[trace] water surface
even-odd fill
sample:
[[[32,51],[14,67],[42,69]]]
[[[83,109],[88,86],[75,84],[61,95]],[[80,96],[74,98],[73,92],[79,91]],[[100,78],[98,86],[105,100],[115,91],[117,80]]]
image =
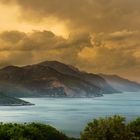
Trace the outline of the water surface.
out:
[[[124,93],[122,94],[113,94],[105,95],[104,97],[90,98],[25,98],[24,100],[28,101],[35,104],[35,106],[23,106],[15,107],[11,106],[0,107],[0,121],[3,122],[39,122],[49,124],[57,128],[65,133],[70,136],[79,137],[80,133],[84,128],[86,124],[94,118],[96,118],[108,116],[116,114],[122,115],[126,117],[127,117],[127,121],[133,120],[139,116],[140,116],[140,93]]]

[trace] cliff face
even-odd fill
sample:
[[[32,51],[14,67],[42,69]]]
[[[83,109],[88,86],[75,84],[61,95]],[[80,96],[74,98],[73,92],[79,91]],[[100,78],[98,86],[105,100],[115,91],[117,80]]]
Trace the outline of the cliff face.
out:
[[[38,64],[21,67],[11,66],[6,67],[0,70],[0,90],[5,92],[7,95],[11,95],[17,97],[23,97],[41,96],[69,97],[89,97],[102,96],[103,93],[111,93],[118,92],[112,88],[103,78],[97,75],[87,73],[79,71],[78,69],[68,65],[55,61],[47,61]]]
[[[117,91],[126,92],[136,92],[140,91],[140,84],[129,80],[116,75],[108,75],[100,74],[100,76],[104,78],[113,88],[119,90]]]
[[[68,75],[70,76],[79,78],[82,81],[84,81],[92,85],[96,86],[100,88],[103,94],[105,93],[109,93],[107,94],[111,93],[118,92],[118,91],[114,89],[108,84],[104,78],[96,74],[91,73],[83,72],[74,67],[70,65],[68,65],[55,61],[46,61],[41,63],[40,64],[40,65],[47,66],[53,69],[54,69],[59,72],[63,74]]]

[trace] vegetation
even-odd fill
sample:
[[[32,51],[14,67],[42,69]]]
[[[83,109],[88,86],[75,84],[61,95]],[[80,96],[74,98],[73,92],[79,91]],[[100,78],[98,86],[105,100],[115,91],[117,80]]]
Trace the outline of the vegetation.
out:
[[[95,119],[87,125],[81,136],[80,140],[140,140],[140,118],[137,119],[129,123],[126,123],[125,118],[120,116],[114,116],[112,117],[96,119]],[[65,135],[54,128],[48,125],[38,123],[24,124],[14,124],[10,123],[6,124],[1,123],[0,126],[0,140],[77,140],[74,138],[70,138]]]
[[[25,124],[5,124],[1,123],[0,126],[0,140],[75,140],[70,138],[69,138],[60,132],[58,131],[54,128],[48,125],[41,124],[37,123]]]
[[[134,121],[127,124],[124,117],[118,116],[112,116],[114,117],[103,118],[97,119],[99,120],[95,119],[93,121],[88,124],[84,131],[81,135],[81,140],[140,140],[140,118]]]
[[[129,123],[128,126],[132,133],[133,132],[134,133],[136,138],[138,139],[136,140],[140,140],[140,118],[137,118],[136,120]]]

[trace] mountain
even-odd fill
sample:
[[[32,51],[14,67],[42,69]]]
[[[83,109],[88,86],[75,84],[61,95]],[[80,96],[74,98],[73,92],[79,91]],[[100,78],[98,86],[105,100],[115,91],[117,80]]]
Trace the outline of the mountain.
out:
[[[2,93],[0,93],[0,106],[21,106],[30,105],[34,105],[30,103],[20,99],[13,97],[7,96]]]
[[[60,73],[65,74],[63,75],[67,75],[78,78],[83,81],[88,82],[86,83],[94,85],[100,88],[103,94],[107,93],[111,93],[118,92],[118,91],[114,89],[100,76],[96,74],[91,73],[83,72],[76,68],[70,65],[67,65],[63,63],[61,63],[57,61],[46,61],[39,64],[45,66],[52,68],[53,69],[54,69]]]
[[[100,74],[100,76],[104,78],[113,88],[118,90],[122,92],[136,92],[140,91],[140,84],[133,81],[131,81],[129,80],[116,75],[108,75]]]
[[[4,93],[9,96],[9,95],[15,97],[40,97],[44,96],[55,97],[90,97],[101,96],[105,93],[114,93],[118,91],[114,89],[101,77],[101,76],[84,72],[79,71],[78,69],[72,66],[68,65],[55,61],[47,61],[37,64],[20,67],[14,66],[8,66],[0,70],[0,90]]]

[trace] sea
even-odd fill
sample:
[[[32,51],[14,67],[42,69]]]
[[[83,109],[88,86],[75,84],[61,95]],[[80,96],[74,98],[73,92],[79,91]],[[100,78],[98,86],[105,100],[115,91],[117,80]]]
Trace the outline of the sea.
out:
[[[58,129],[67,135],[71,137],[79,137],[81,133],[84,129],[88,122],[92,121],[93,119],[97,119],[102,117],[106,117],[114,115],[120,115],[126,117],[126,122],[128,122],[135,119],[140,116],[140,92],[134,92],[136,93],[128,92],[123,92],[125,93],[107,94],[102,97],[90,98],[21,98],[24,100],[36,104],[33,106],[0,106],[0,122],[5,122],[3,123],[11,122],[13,123],[36,122],[48,124]]]

